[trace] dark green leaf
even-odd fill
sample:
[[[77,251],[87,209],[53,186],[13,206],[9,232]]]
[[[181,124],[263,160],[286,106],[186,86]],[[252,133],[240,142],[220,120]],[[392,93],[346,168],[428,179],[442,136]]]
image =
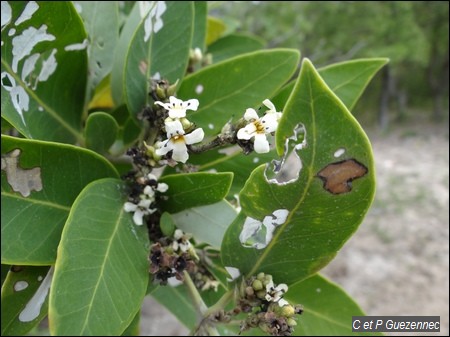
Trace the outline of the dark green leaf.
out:
[[[71,2],[12,2],[4,2],[7,7],[11,6],[12,17],[4,16],[9,23],[2,29],[1,65],[2,72],[1,76],[2,116],[25,136],[29,138],[58,141],[70,143],[77,142],[82,143],[81,121],[86,85],[87,70],[86,35],[82,22]]]
[[[14,266],[9,273],[2,288],[1,297],[1,336],[22,336],[34,327],[47,315],[48,301],[48,292],[51,281],[51,273],[47,278],[46,276],[49,271],[50,266],[31,267],[33,266]]]
[[[72,208],[61,238],[50,295],[49,312],[50,329],[53,335],[120,335],[130,324],[139,310],[146,292],[149,274],[148,255],[149,246],[147,229],[143,226],[138,227],[133,223],[131,214],[125,212],[122,207],[125,201],[122,181],[114,179],[102,179],[88,185],[80,194]]]
[[[124,336],[139,336],[140,330],[140,325],[141,311],[139,310],[136,314],[134,318],[130,324],[121,335]]]
[[[162,200],[160,204],[162,210],[172,213],[179,212],[185,209],[215,203],[222,200],[228,193],[233,177],[233,173],[191,173],[185,174],[170,175],[162,177],[159,181],[166,183],[169,187],[168,191],[164,193],[168,200]]]
[[[155,2],[146,16],[141,20],[129,42],[128,51],[125,61],[124,78],[125,101],[132,116],[136,116],[145,106],[150,105],[150,78],[157,77],[166,79],[172,83],[183,77],[188,63],[193,31],[194,7],[192,2],[185,1],[181,2],[170,1],[166,2]],[[152,20],[153,24],[147,25],[148,20]]]
[[[86,136],[86,146],[91,149],[99,153],[106,153],[112,145],[116,139],[118,132],[119,127],[115,119],[110,115],[106,113],[102,112],[95,112],[90,114],[86,122],[85,134]]]
[[[195,15],[194,22],[194,30],[191,48],[199,48],[203,51],[205,50],[206,36],[207,9],[207,1],[195,1],[194,4]]]
[[[216,41],[208,47],[208,53],[211,53],[213,57],[213,62],[216,63],[221,61],[226,60],[232,57],[262,49],[264,45],[263,41],[257,38],[252,36],[236,34],[231,34],[233,35],[228,35]]]
[[[238,267],[243,275],[252,275],[260,271],[272,274],[277,281],[289,284],[303,279],[313,274],[327,264],[358,227],[373,199],[375,183],[372,152],[369,141],[361,128],[342,103],[325,84],[309,61],[305,60],[292,95],[287,103],[276,134],[278,152],[283,152],[285,140],[294,135],[294,131],[301,123],[306,130],[306,144],[299,153],[302,164],[298,179],[289,182],[281,183],[266,178],[264,166],[258,167],[251,175],[240,195],[241,206],[243,211],[229,228],[222,243],[224,265]],[[268,229],[273,229],[273,237],[265,234]],[[251,239],[258,243],[258,249],[254,248]],[[275,221],[280,221],[273,226],[263,224],[271,224]],[[353,182],[349,185],[350,176],[353,176]],[[319,175],[329,177],[320,179]],[[287,217],[283,222],[283,215]]]
[[[344,292],[339,286],[331,282],[322,276],[315,275],[307,279],[289,286],[288,291],[284,297],[294,304],[302,304],[304,308],[303,314],[298,316],[298,324],[295,328],[294,335],[299,336],[341,336],[358,335],[352,332],[352,316],[364,316],[365,314],[349,295]]]
[[[40,141],[20,139],[2,135],[2,199],[1,228],[2,263],[17,264],[48,265],[54,263],[56,256],[56,251],[62,229],[73,202],[82,189],[90,182],[105,177],[118,177],[117,173],[110,163],[94,152],[73,146]],[[20,155],[15,159],[11,157],[15,150],[20,150]],[[11,184],[15,185],[23,193],[14,191]],[[19,169],[14,165],[18,159]],[[30,184],[34,184],[35,188],[30,190]],[[43,185],[41,190],[38,185]],[[4,170],[3,162],[6,166]]]
[[[186,78],[182,83],[177,95],[183,99],[197,98],[200,102],[199,110],[192,112],[188,112],[187,116],[192,122],[196,122],[198,126],[202,127],[207,135],[217,134],[228,120],[233,117],[237,119],[243,117],[246,108],[260,106],[263,100],[273,95],[290,77],[296,69],[299,58],[299,51],[286,49],[277,49],[268,51],[260,51],[233,58],[229,60],[203,69]]]

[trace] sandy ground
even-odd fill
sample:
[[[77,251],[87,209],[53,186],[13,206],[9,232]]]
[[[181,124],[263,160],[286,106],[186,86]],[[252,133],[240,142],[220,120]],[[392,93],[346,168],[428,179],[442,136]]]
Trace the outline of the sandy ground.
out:
[[[449,335],[449,137],[448,124],[430,125],[425,123],[421,125],[405,125],[383,133],[373,130],[367,130],[374,150],[378,182],[375,201],[361,227],[343,248],[336,258],[322,272],[343,287],[360,305],[368,315],[436,315],[441,317],[441,335]],[[189,332],[169,313],[149,297],[143,305],[141,327],[141,335],[184,335]]]

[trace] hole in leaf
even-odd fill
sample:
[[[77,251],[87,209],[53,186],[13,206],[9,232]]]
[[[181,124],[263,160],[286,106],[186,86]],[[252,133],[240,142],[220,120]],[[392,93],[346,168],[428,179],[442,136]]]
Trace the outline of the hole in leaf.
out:
[[[249,217],[246,218],[244,225],[239,237],[241,244],[246,248],[250,248],[263,249],[269,244],[273,237],[274,232],[277,227],[285,222],[289,213],[289,211],[285,209],[277,209],[271,215],[265,216],[262,222],[256,219]]]
[[[23,195],[21,196],[28,197],[34,189],[36,191],[41,191],[42,189],[41,171],[40,167],[36,167],[29,169],[23,169],[19,167],[19,158],[21,151],[20,149],[14,149],[14,150],[5,155],[1,159],[1,169],[6,172],[7,180],[12,189],[16,192],[18,192]]]
[[[281,160],[272,160],[271,164],[267,165],[264,174],[266,179],[269,183],[282,185],[292,183],[297,181],[302,165],[300,157],[298,153],[300,150],[307,146],[306,141],[306,130],[303,124],[299,124],[295,127],[293,135],[286,140],[284,153]]]
[[[363,164],[354,159],[349,159],[333,163],[328,165],[318,172],[317,177],[323,181],[323,188],[329,192],[333,194],[340,194],[350,192],[352,188],[352,181],[356,179],[360,178],[367,174],[368,170]]]

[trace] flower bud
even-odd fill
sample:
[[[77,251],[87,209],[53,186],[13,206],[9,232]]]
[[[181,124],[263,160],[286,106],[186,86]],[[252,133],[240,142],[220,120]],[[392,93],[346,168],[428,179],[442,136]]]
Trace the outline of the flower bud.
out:
[[[261,290],[256,292],[256,296],[260,299],[264,300],[265,298],[266,292],[265,290]]]
[[[264,281],[265,277],[265,274],[263,272],[259,272],[261,273],[258,273],[257,278],[258,280],[263,281]]]
[[[281,315],[286,317],[290,317],[294,316],[296,312],[294,307],[291,305],[285,305],[279,309],[281,309]]]
[[[245,290],[245,294],[250,297],[254,296],[254,292],[255,293],[253,288],[249,286],[250,287],[246,287]]]
[[[287,324],[291,327],[295,327],[297,324],[296,320],[292,318],[288,318],[287,320]]]
[[[252,284],[252,286],[255,291],[259,291],[263,289],[263,285],[261,281],[257,279],[255,279]]]

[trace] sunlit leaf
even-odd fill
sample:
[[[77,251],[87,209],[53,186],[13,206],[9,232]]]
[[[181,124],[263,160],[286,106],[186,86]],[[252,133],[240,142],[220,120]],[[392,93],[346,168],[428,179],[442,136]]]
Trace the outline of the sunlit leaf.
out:
[[[302,65],[299,78],[286,106],[276,134],[278,152],[283,152],[286,139],[293,137],[295,128],[299,132],[296,144],[297,148],[303,137],[298,127],[302,124],[306,130],[305,143],[299,153],[302,164],[298,179],[284,183],[277,182],[276,178],[266,179],[265,166],[258,167],[251,175],[240,195],[242,212],[226,233],[222,246],[224,265],[238,267],[243,274],[252,275],[260,271],[272,274],[275,279],[288,284],[301,280],[315,273],[329,262],[358,227],[372,201],[374,193],[374,173],[372,152],[368,139],[359,125],[342,103],[326,85],[308,59]]]
[[[291,76],[296,69],[299,58],[299,51],[287,49],[276,49],[268,51],[261,51],[245,54],[203,69],[185,78],[178,91],[178,96],[183,99],[196,98],[201,102],[197,111],[188,112],[187,118],[204,129],[206,135],[215,135],[220,131],[226,122],[233,118],[238,119],[242,117],[247,108],[261,106],[263,100],[272,96]]]
[[[147,229],[134,224],[131,215],[123,210],[124,201],[123,184],[120,180],[104,179],[89,184],[80,194],[74,204],[62,234],[50,295],[49,310],[50,331],[55,335],[120,335],[131,323],[140,308],[147,286],[149,274],[148,255],[149,246]]]

